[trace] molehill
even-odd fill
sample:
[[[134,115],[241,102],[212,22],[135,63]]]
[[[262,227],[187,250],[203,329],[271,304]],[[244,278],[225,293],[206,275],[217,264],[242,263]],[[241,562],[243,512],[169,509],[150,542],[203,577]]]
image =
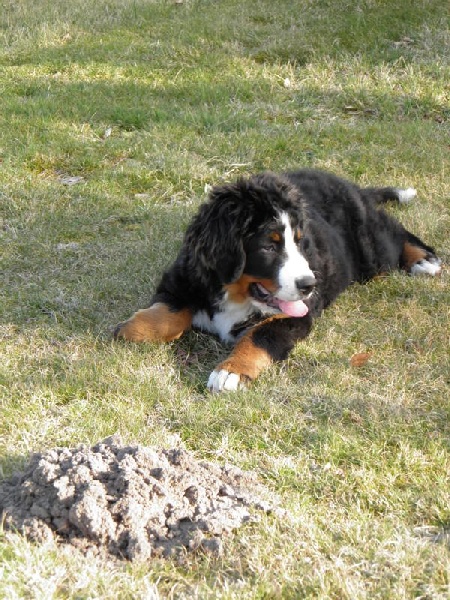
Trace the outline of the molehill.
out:
[[[119,437],[112,436],[92,447],[82,445],[74,449],[56,448],[33,455],[25,469],[0,483],[0,511],[3,515],[5,529],[20,532],[34,541],[40,542],[50,539],[73,545],[83,552],[100,553],[131,560],[146,560],[152,557],[165,557],[181,551],[221,552],[222,538],[245,523],[258,519],[258,511],[269,512],[274,508],[267,502],[269,491],[257,482],[255,475],[232,466],[220,466],[214,463],[196,460],[191,453],[182,448],[158,449],[136,445],[124,446]]]

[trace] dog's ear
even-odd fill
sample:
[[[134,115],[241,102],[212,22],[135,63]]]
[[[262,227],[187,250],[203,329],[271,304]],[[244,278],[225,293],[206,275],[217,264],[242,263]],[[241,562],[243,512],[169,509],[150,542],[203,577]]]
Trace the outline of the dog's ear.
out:
[[[202,205],[198,213],[192,222],[186,233],[186,241],[193,254],[193,260],[209,273],[213,272],[219,279],[221,284],[225,285],[237,280],[241,275],[245,265],[244,236],[251,218],[251,205],[245,197],[245,187],[242,181],[213,188],[208,201]]]

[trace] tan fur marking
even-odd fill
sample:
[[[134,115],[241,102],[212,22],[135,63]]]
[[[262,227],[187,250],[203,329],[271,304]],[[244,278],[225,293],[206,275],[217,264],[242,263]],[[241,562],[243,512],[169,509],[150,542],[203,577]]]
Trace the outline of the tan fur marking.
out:
[[[273,293],[276,291],[277,287],[271,279],[260,279],[244,274],[237,281],[225,286],[228,293],[228,297],[231,302],[241,303],[245,301],[250,294],[249,291],[249,287],[251,283],[261,283],[269,292]]]
[[[272,232],[269,237],[270,237],[271,240],[277,243],[281,241],[281,235],[277,232]]]
[[[300,228],[296,228],[295,231],[294,238],[295,242],[297,242],[301,239],[302,235],[302,230],[301,232]]]
[[[166,304],[161,303],[157,303],[149,308],[137,311],[129,320],[119,325],[116,331],[116,337],[120,337],[130,341],[137,342],[154,341],[167,342],[179,338],[185,330],[191,326],[192,314],[189,309],[184,309],[173,313]]]
[[[228,358],[216,367],[216,372],[223,369],[241,376],[241,378],[252,380],[256,378],[263,370],[271,365],[273,361],[269,354],[265,350],[254,345],[252,338],[253,329],[238,341]],[[289,317],[283,314],[278,314],[270,317],[257,326],[258,327],[277,319],[284,319]]]
[[[264,349],[259,348],[254,345],[249,335],[243,337],[236,345],[234,349],[228,358],[215,368],[217,371],[224,369],[231,373],[237,374],[244,378],[252,380],[256,378],[262,370],[271,365],[272,359]]]
[[[402,255],[405,269],[408,270],[416,263],[426,258],[427,254],[425,250],[408,242],[405,242]]]

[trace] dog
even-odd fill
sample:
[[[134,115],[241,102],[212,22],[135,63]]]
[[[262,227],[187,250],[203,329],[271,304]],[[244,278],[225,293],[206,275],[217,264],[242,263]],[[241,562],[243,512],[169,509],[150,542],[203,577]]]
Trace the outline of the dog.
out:
[[[206,387],[212,392],[233,391],[244,388],[272,363],[286,359],[296,343],[308,335],[316,318],[347,288],[355,282],[363,283],[395,269],[401,269],[412,275],[425,274],[435,276],[441,271],[441,261],[433,250],[386,212],[382,205],[388,201],[408,202],[417,194],[413,188],[363,188],[332,174],[316,170],[303,169],[278,175],[266,172],[214,187],[187,229],[181,249],[174,263],[163,275],[149,307],[139,311],[116,328],[114,337],[137,342],[168,342],[178,338],[191,327],[213,333],[224,342],[235,344],[231,354],[212,371]]]

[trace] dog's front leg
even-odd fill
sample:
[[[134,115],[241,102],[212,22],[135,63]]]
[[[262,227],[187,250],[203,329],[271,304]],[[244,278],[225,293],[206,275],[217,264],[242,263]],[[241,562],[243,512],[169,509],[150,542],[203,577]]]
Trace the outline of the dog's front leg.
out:
[[[185,330],[190,328],[192,320],[192,314],[189,309],[175,310],[171,308],[168,304],[161,302],[157,302],[148,308],[137,311],[131,318],[117,326],[114,333],[115,339],[122,338],[129,341],[138,342],[167,342],[179,338]]]
[[[274,362],[286,359],[297,341],[306,337],[312,328],[312,318],[309,314],[301,318],[293,318],[280,315],[270,318],[248,331],[237,343],[229,357],[217,366],[210,376],[207,385],[208,389],[212,392],[233,391],[244,389],[266,368]]]

